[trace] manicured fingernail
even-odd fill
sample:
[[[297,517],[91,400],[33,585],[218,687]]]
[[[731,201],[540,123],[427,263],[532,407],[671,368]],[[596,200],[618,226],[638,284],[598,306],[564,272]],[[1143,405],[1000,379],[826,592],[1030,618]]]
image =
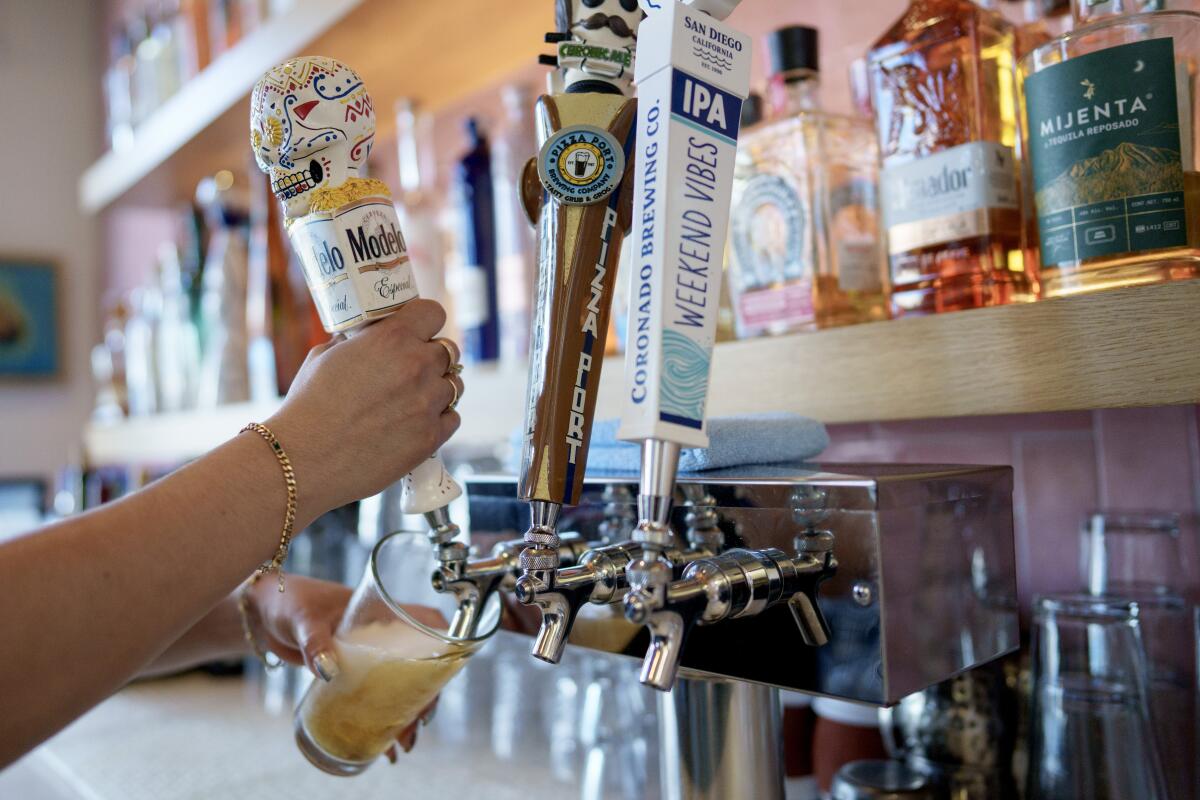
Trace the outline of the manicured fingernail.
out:
[[[420,717],[421,726],[426,726],[430,724],[436,716],[437,707],[435,704]]]
[[[406,736],[406,741],[401,741],[401,746],[406,754],[411,752],[415,745],[417,738],[417,730],[415,727],[407,738]]]
[[[340,668],[335,657],[331,652],[323,651],[315,656],[313,660],[315,669],[321,678],[326,682],[330,682],[340,674]]]
[[[386,752],[386,756],[390,762],[390,763],[395,764],[397,763],[397,757],[394,746],[393,748],[389,748]]]

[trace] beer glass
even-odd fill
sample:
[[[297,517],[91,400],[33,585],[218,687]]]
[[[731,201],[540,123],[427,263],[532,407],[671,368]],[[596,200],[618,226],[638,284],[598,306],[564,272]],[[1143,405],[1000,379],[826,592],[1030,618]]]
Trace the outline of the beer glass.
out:
[[[1133,800],[1164,800],[1167,796],[1163,771],[1150,723],[1147,671],[1138,622],[1138,603],[1084,595],[1056,595],[1036,598],[1032,655],[1034,672],[1033,705],[1027,797],[1031,800]]]
[[[500,602],[496,595],[482,613],[477,635],[469,638],[451,636],[447,629],[454,612],[453,595],[436,593],[432,587],[433,551],[425,533],[402,531],[384,537],[374,546],[364,574],[347,607],[334,638],[340,672],[329,682],[314,680],[295,711],[294,728],[298,747],[313,765],[332,774],[344,776],[359,774],[394,744],[398,734],[414,722],[471,655],[494,633],[500,622]]]
[[[1193,757],[1195,750],[1194,648],[1189,646],[1193,636],[1191,614],[1186,598],[1194,523],[1177,513],[1117,511],[1096,511],[1086,517],[1082,530],[1084,577],[1088,594],[1138,602],[1138,625],[1146,658],[1151,720],[1171,800],[1191,800],[1197,765]]]

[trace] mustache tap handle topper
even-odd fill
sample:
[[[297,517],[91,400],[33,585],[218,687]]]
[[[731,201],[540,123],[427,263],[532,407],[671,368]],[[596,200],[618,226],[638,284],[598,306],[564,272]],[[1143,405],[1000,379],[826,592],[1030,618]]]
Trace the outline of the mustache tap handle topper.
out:
[[[522,201],[538,232],[538,273],[519,492],[530,503],[532,520],[520,561],[523,573],[517,584],[517,595],[523,602],[539,605],[554,583],[558,559],[557,517],[562,506],[579,502],[608,328],[612,295],[622,242],[630,227],[633,200],[632,157],[637,103],[629,97],[636,32],[643,15],[635,0],[556,0],[556,32],[547,35],[547,41],[556,45],[556,55],[540,59],[557,67],[560,91],[539,98],[535,108],[539,151],[526,165],[522,182]],[[535,644],[534,656],[557,662],[562,648]]]
[[[358,176],[371,150],[375,132],[373,103],[360,77],[351,68],[333,59],[313,56],[293,59],[270,70],[254,86],[251,101],[250,134],[256,162],[270,177],[271,191],[282,202],[289,238],[302,265],[305,279],[325,330],[350,335],[370,322],[385,317],[419,295],[389,188],[381,181]],[[450,521],[445,507],[463,492],[435,454],[403,479],[402,511],[426,515],[438,543],[448,542],[459,530]]]
[[[672,571],[664,552],[670,543],[669,521],[681,447],[706,447],[705,414],[741,106],[750,89],[751,39],[721,21],[737,6],[737,0],[640,0],[648,16],[639,29],[635,80],[639,100],[634,201],[635,262],[631,271],[629,337],[626,354],[624,404],[618,438],[642,443],[642,463],[638,503],[640,520],[632,538],[643,545],[643,556],[627,568],[626,616],[635,622],[649,622],[663,606]],[[675,676],[649,675],[643,670],[643,682],[664,689]]]

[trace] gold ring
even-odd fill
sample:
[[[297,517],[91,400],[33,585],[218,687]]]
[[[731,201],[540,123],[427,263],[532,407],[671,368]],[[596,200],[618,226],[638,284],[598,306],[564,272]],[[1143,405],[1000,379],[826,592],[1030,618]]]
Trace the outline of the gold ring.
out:
[[[455,409],[460,398],[460,395],[457,383],[449,376],[444,375],[443,378],[448,381],[452,388],[453,392],[453,398],[447,407],[445,411],[451,411]]]
[[[450,339],[443,337],[439,337],[432,340],[443,346],[447,352],[449,364],[452,366],[446,371],[451,372],[453,367],[457,362],[458,356],[457,347]]]
[[[452,363],[447,370],[447,374],[456,376],[461,374],[464,368],[461,363]]]

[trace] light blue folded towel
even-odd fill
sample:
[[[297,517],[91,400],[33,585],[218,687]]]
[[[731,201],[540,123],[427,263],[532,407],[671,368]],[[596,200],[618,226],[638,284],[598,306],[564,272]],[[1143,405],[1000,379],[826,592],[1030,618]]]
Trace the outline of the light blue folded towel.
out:
[[[681,451],[679,471],[684,473],[704,471],[745,465],[808,461],[818,455],[829,445],[829,437],[824,425],[816,420],[786,412],[763,413],[711,418],[706,422],[710,443],[709,448],[686,448]],[[640,447],[636,444],[615,439],[620,422],[616,420],[598,420],[593,425],[587,471],[636,473],[640,468]],[[520,454],[520,435],[518,431],[516,454],[518,461]]]

